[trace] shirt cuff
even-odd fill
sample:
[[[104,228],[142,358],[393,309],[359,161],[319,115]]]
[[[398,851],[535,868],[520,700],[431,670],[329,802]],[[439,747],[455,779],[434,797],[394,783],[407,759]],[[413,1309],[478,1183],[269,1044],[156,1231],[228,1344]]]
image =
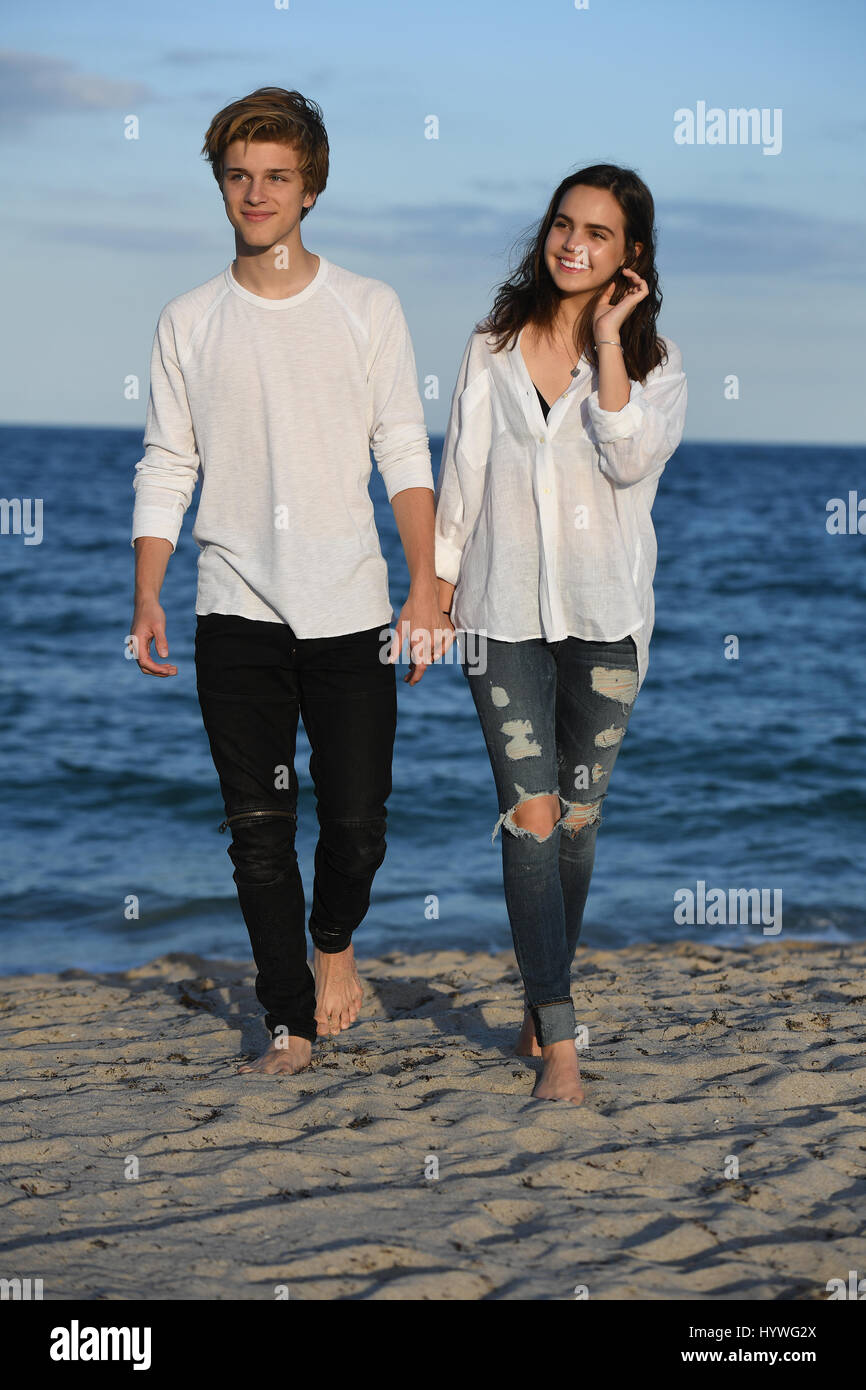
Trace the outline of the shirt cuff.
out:
[[[448,583],[456,584],[459,574],[462,552],[450,542],[439,536],[435,537],[435,558],[434,565],[436,576]]]
[[[597,393],[592,394],[588,401],[588,410],[597,442],[602,443],[610,442],[629,437],[640,431],[643,418],[643,412],[637,402],[637,397],[643,392],[638,383],[632,382],[630,400],[618,411],[605,410],[598,405]]]
[[[134,543],[137,538],[145,536],[165,539],[171,542],[173,554],[176,547],[182,524],[182,517],[178,520],[168,518],[164,510],[153,508],[136,508],[133,519],[132,532],[130,544],[134,547]]]
[[[388,468],[382,473],[389,503],[397,493],[407,488],[420,487],[435,491],[431,464],[429,458],[423,459],[407,459],[401,463]]]

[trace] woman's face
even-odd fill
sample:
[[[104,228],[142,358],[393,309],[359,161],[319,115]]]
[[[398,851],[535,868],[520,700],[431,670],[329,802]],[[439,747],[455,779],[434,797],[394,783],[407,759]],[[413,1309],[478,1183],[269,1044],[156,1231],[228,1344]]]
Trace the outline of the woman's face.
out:
[[[545,244],[545,261],[555,285],[565,294],[595,292],[606,285],[627,259],[624,217],[618,202],[609,190],[575,184],[562,198]]]

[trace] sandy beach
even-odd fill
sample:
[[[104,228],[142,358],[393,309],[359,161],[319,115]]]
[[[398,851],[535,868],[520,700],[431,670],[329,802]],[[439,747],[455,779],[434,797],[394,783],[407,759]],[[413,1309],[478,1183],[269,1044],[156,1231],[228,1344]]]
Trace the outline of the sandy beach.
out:
[[[590,1042],[580,1052],[587,1097],[580,1108],[529,1099],[537,1064],[511,1055],[522,1010],[514,957],[452,951],[389,955],[359,962],[367,998],[360,1023],[315,1048],[312,1068],[297,1077],[237,1075],[236,1066],[267,1043],[252,985],[253,965],[173,953],[120,975],[77,971],[2,978],[3,1100],[2,1276],[43,1279],[44,1299],[573,1299],[582,1286],[593,1299],[825,1300],[827,1280],[866,1270],[866,1017],[866,947],[771,943],[736,950],[685,944],[578,953],[573,994]]]

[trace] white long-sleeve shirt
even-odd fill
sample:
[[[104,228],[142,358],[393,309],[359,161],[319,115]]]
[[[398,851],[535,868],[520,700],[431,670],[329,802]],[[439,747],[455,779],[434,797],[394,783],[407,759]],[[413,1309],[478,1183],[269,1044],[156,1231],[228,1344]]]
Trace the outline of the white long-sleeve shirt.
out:
[[[199,547],[196,613],[230,613],[253,619],[286,623],[302,638],[334,636],[392,622],[386,563],[382,555],[369,490],[371,446],[389,498],[407,487],[435,488],[412,346],[397,292],[381,281],[358,275],[320,257],[316,276],[300,293],[284,299],[265,299],[238,285],[230,269],[168,303],[160,315],[153,346],[144,456],[136,465],[132,536],[164,537],[175,547],[201,466],[202,488],[192,535]]]
[[[510,642],[542,637],[553,642],[571,635],[585,640],[617,641],[632,634],[637,648],[640,686],[645,677],[654,618],[653,580],[657,550],[651,510],[661,472],[681,440],[688,392],[679,348],[666,338],[668,361],[651,371],[643,385],[631,380],[629,400],[620,411],[603,410],[598,403],[598,376],[584,354],[576,377],[545,417],[518,343],[495,354],[485,333],[473,332],[465,350],[453,398],[436,491],[436,573],[456,586],[451,617],[456,627]]]

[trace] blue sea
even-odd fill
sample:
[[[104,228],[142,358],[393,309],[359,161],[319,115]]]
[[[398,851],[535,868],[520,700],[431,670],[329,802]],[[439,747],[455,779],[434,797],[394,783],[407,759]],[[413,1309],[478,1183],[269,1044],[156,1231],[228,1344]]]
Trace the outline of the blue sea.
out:
[[[864,488],[864,450],[843,447],[682,444],[661,479],[653,513],[659,542],[655,627],[649,667],[609,789],[582,941],[603,948],[687,938],[731,946],[773,939],[852,940],[866,934],[863,882],[866,820],[866,535],[828,533],[827,502]],[[249,959],[250,950],[219,825],[224,813],[196,698],[193,657],[196,547],[190,536],[195,497],[162,592],[175,679],[147,679],[123,653],[132,613],[133,551],[129,544],[133,466],[142,453],[140,430],[5,427],[0,432],[3,498],[42,498],[42,543],[27,545],[22,534],[0,534],[0,720],[3,772],[1,948],[3,971],[125,968],[171,950]],[[429,669],[416,688],[398,681],[399,715],[387,859],[376,879],[370,912],[355,937],[359,954],[441,947],[499,950],[511,945],[502,896],[500,846],[490,842],[497,809],[492,777],[467,684],[455,663]],[[756,914],[744,921],[676,920],[676,903],[738,889],[757,889],[782,906],[781,933]],[[299,853],[309,908],[316,823],[306,740],[300,732],[297,763],[301,782]],[[373,474],[376,511],[396,609],[406,595],[407,577],[394,522],[378,474]],[[435,469],[442,440],[433,440]]]

